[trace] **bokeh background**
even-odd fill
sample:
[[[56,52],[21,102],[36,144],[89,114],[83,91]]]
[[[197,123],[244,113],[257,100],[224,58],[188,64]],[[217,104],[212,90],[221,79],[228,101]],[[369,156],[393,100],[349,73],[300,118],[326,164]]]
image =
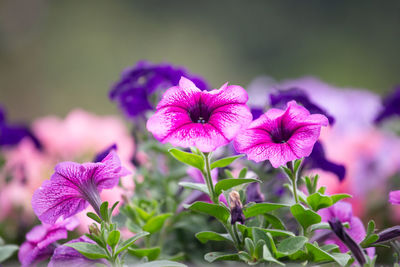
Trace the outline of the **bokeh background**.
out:
[[[300,77],[306,75],[316,76],[328,83],[339,86],[363,88],[384,94],[390,91],[400,80],[400,1],[211,1],[121,1],[92,0],[88,1],[0,0],[0,101],[8,111],[10,120],[29,121],[36,117],[51,114],[64,115],[77,106],[99,114],[118,113],[116,106],[109,102],[107,95],[110,85],[118,79],[120,73],[125,67],[133,65],[140,59],[186,66],[191,72],[199,74],[209,80],[215,88],[227,81],[245,86],[256,76],[268,75],[278,79]]]

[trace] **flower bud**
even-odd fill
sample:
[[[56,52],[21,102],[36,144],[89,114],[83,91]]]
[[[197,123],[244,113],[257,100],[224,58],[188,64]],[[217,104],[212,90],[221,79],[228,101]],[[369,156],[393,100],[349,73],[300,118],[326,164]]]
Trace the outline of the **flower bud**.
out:
[[[89,233],[93,235],[98,235],[96,236],[100,235],[100,231],[98,227],[94,222],[93,224],[89,225]]]
[[[388,228],[384,230],[379,233],[378,234],[379,237],[377,241],[373,243],[380,243],[384,242],[389,241],[398,237],[400,237],[400,226],[393,226],[395,227]]]
[[[237,191],[233,191],[229,193],[229,201],[231,213],[231,224],[236,224],[234,223],[239,222],[242,224],[244,223],[245,219],[242,209],[242,204],[240,200],[240,195]]]

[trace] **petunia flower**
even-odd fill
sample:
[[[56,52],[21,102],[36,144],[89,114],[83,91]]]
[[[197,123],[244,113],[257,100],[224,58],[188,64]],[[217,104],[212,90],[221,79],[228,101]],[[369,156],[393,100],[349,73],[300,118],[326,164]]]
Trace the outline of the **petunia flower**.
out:
[[[121,163],[115,151],[111,151],[101,162],[95,163],[86,163],[80,164],[73,162],[63,162],[56,165],[55,171],[50,180],[45,181],[40,188],[35,191],[32,200],[32,206],[35,213],[42,222],[47,223],[53,223],[60,217],[67,218],[74,215],[87,207],[89,203],[98,214],[101,201],[99,193],[104,189],[112,188],[118,184],[119,178],[130,173],[121,165]]]
[[[377,125],[378,124],[387,119],[394,116],[400,117],[400,85],[398,85],[391,94],[388,95],[383,101],[383,106],[382,108],[376,117],[374,121]]]
[[[237,152],[242,153],[246,153],[249,159],[258,162],[263,161],[268,159],[271,162],[272,166],[276,168],[290,161],[311,155],[311,151],[320,134],[321,126],[328,126],[328,120],[324,115],[318,114],[312,114],[306,109],[298,104],[294,101],[290,101],[287,105],[286,110],[282,110],[273,108],[269,110],[259,118],[253,121],[247,130],[240,132],[235,139],[234,145]]]
[[[296,87],[293,87],[288,89],[283,90],[279,90],[275,92],[270,94],[270,105],[275,108],[283,108],[289,101],[293,100],[305,107],[311,114],[324,114],[328,119],[330,125],[334,124],[335,120],[333,116],[329,114],[326,110],[311,101],[306,91]]]
[[[36,226],[29,232],[26,235],[26,240],[21,246],[19,250],[18,256],[20,263],[24,266],[35,266],[39,262],[46,259],[52,255],[56,246],[55,242],[62,239],[66,239],[69,231],[73,230],[78,226],[79,222],[76,218],[69,218],[63,221],[58,221],[54,224],[44,224]]]
[[[334,219],[338,220],[342,223],[349,223],[349,228],[344,229],[347,233],[355,242],[360,243],[364,238],[366,234],[365,228],[362,222],[358,217],[354,216],[351,204],[346,202],[341,201],[330,207],[322,209],[317,213],[322,217],[322,222],[328,222]],[[338,245],[341,252],[346,252],[349,250],[346,246],[338,237],[331,236],[324,242],[327,244],[334,244]],[[367,251],[368,255],[372,258],[375,253],[375,248],[368,248]],[[320,231],[325,231],[324,229]]]
[[[103,259],[93,260],[87,258],[80,253],[76,250],[74,248],[62,245],[56,248],[52,257],[47,267],[62,267],[68,265],[72,266],[87,267],[98,266],[95,264],[100,264],[100,267],[104,265],[108,266],[107,261]],[[94,244],[96,243],[84,235],[78,238],[70,241],[65,244],[80,242],[84,242]]]
[[[249,109],[246,104],[248,96],[245,90],[241,86],[224,84],[219,90],[203,91],[196,87],[194,83],[186,78],[182,77],[178,85],[167,90],[162,99],[157,106],[157,112],[147,121],[147,129],[152,132],[155,138],[163,143],[170,143],[175,146],[188,147],[196,147],[203,152],[210,152],[221,146],[228,144],[238,133],[251,122],[252,116]]]
[[[7,146],[14,146],[21,142],[24,139],[30,139],[34,144],[37,149],[41,149],[42,146],[38,139],[26,125],[18,124],[11,124],[7,121],[6,117],[6,113],[4,109],[0,105],[0,147]]]
[[[399,205],[400,203],[400,190],[394,190],[396,191],[391,191],[389,194],[389,202],[394,205]]]
[[[176,67],[166,63],[156,64],[152,64],[146,61],[139,61],[136,66],[127,68],[122,74],[120,80],[113,85],[109,94],[111,100],[117,102],[120,108],[128,118],[134,118],[142,114],[148,110],[153,110],[154,108],[150,100],[150,96],[158,90],[166,89],[172,86],[176,86],[182,76],[188,77],[195,83],[197,87],[203,90],[208,89],[208,86],[205,80],[199,77],[189,74],[184,68]]]
[[[303,164],[303,168],[310,169],[320,169],[334,174],[338,177],[339,181],[343,181],[345,177],[346,171],[346,167],[345,169],[344,165],[335,163],[326,158],[324,148],[321,142],[322,141],[317,141],[314,146],[314,147],[310,156],[305,159]]]

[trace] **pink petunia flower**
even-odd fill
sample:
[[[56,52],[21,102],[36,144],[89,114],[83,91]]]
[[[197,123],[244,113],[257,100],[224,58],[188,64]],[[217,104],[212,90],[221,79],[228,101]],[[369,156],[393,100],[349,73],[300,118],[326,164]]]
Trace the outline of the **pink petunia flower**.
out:
[[[104,189],[111,188],[117,185],[120,177],[130,173],[123,167],[115,151],[111,151],[101,162],[95,163],[86,163],[80,164],[73,162],[63,162],[56,165],[55,171],[50,180],[45,181],[40,188],[35,191],[32,200],[32,206],[35,213],[42,222],[49,223],[53,223],[60,217],[67,218],[74,215],[87,207],[89,202],[94,209],[99,214],[99,209],[101,202],[99,193]]]
[[[55,242],[62,239],[66,239],[69,231],[71,231],[76,228],[79,223],[77,219],[73,218],[69,218],[63,221],[58,221],[54,224],[44,224],[36,226],[26,235],[26,240],[21,246],[19,250],[18,256],[19,260],[23,266],[35,266],[39,262],[46,259],[52,255],[56,247]]]
[[[103,266],[109,266],[108,262],[104,259],[92,260],[87,258],[80,253],[76,250],[74,248],[62,245],[56,248],[52,257],[49,263],[48,267],[62,267],[68,265],[72,266],[87,267],[98,266],[96,265]],[[67,244],[79,242],[83,242],[93,244],[95,244],[95,242],[85,236],[82,236],[78,238],[65,243]]]
[[[249,159],[258,162],[263,161],[268,159],[271,162],[272,166],[276,168],[290,161],[309,156],[312,151],[314,145],[320,135],[321,127],[328,125],[328,120],[324,115],[318,114],[310,114],[307,109],[299,105],[294,101],[290,101],[287,105],[286,110],[274,109],[269,110],[259,118],[253,121],[247,130],[240,132],[235,139],[234,146],[237,152],[242,153],[246,153]]]
[[[353,216],[353,212],[351,204],[346,202],[341,201],[332,206],[328,208],[321,209],[318,213],[321,217],[323,222],[327,222],[335,218],[339,220],[343,223],[349,223],[349,227],[346,231],[355,242],[359,243],[363,240],[366,234],[365,228],[361,220],[357,217]],[[345,244],[336,237],[329,237],[325,242],[327,244],[336,244],[343,253],[349,251]],[[375,253],[375,248],[368,248],[367,251],[368,255],[372,258]]]
[[[248,125],[252,120],[252,116],[246,103],[248,99],[248,95],[242,87],[235,85],[228,86],[226,83],[219,90],[206,91],[202,91],[196,87],[194,83],[186,78],[182,77],[178,86],[172,87],[165,92],[162,99],[157,106],[157,112],[147,121],[147,129],[152,132],[155,138],[163,143],[170,143],[175,146],[188,147],[196,147],[203,152],[210,152],[221,146],[228,144],[238,133],[242,129]]]
[[[391,191],[389,194],[389,202],[394,205],[396,205],[400,204],[400,190],[395,190],[397,191]]]

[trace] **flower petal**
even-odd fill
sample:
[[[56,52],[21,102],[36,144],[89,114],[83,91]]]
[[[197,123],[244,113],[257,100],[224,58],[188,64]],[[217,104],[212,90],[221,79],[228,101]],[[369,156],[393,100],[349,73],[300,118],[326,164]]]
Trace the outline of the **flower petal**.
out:
[[[389,202],[392,204],[397,205],[395,204],[400,204],[400,190],[395,190],[397,191],[391,191],[389,194]]]

